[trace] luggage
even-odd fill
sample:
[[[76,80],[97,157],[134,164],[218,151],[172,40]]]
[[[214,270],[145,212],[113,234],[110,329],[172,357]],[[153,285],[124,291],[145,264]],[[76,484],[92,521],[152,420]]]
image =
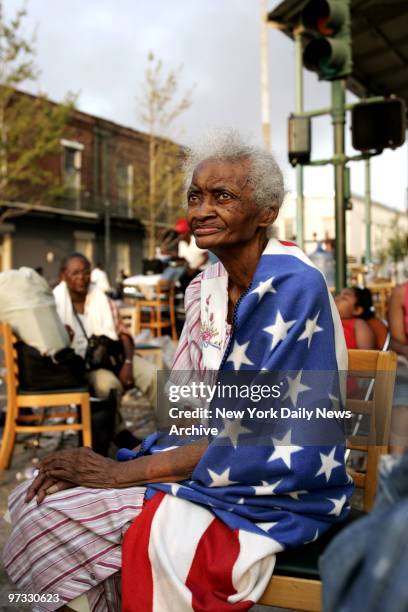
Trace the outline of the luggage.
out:
[[[70,348],[65,348],[57,352],[53,358],[42,354],[35,348],[26,344],[22,341],[18,341],[15,346],[17,351],[17,357],[19,372],[19,390],[33,391],[63,390],[87,386],[87,382],[85,376],[85,361]]]
[[[57,313],[53,294],[45,279],[29,267],[23,267],[18,270],[12,270],[0,273],[0,321],[9,323],[16,334],[24,343],[38,350],[40,354],[53,357],[60,351],[70,346],[70,340],[67,332]]]

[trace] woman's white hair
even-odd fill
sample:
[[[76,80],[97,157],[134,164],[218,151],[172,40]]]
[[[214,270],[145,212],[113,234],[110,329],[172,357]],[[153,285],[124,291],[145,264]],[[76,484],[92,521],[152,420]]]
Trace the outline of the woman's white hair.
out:
[[[239,132],[233,129],[224,129],[210,132],[198,144],[187,149],[184,163],[185,183],[187,189],[190,184],[194,170],[202,162],[209,159],[238,161],[249,160],[250,164],[249,180],[253,184],[255,200],[258,207],[280,207],[283,201],[285,193],[283,176],[281,170],[272,154],[262,147],[249,144]]]

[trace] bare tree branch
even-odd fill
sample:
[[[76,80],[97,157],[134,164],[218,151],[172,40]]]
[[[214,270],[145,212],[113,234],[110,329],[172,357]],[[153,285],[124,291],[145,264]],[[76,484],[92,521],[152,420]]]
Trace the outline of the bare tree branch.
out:
[[[139,119],[146,128],[149,138],[148,165],[136,169],[134,185],[134,207],[140,217],[147,222],[148,232],[148,252],[150,257],[154,256],[157,239],[156,228],[158,222],[172,223],[181,212],[181,198],[183,182],[181,163],[182,148],[169,138],[170,131],[174,132],[175,123],[184,112],[191,106],[192,89],[180,94],[180,85],[182,66],[166,73],[160,60],[155,58],[154,53],[149,53],[142,98],[139,101]]]

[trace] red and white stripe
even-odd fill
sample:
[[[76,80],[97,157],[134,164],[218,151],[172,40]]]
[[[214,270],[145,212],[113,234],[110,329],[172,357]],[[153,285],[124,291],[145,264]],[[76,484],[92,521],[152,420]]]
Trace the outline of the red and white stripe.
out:
[[[192,612],[232,612],[248,610],[262,595],[272,575],[277,553],[282,550],[282,546],[268,536],[231,529],[215,517],[209,510],[182,499],[159,492],[148,502],[125,536],[123,546],[122,585],[122,612]]]

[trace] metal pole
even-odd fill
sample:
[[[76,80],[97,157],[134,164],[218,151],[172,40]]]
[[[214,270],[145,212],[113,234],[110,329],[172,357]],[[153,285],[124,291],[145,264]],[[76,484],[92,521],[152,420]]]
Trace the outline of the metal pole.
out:
[[[109,167],[109,144],[108,140],[111,134],[105,132],[104,131],[102,141],[102,196],[104,207],[104,224],[105,228],[104,235],[104,259],[105,269],[110,279],[111,277],[112,270],[111,261],[111,203],[109,199],[110,186]]]
[[[299,27],[294,30],[295,50],[295,112],[298,113],[303,112],[304,99],[303,86],[303,69],[302,46],[302,28]],[[296,240],[300,248],[304,249],[304,197],[303,193],[304,187],[304,170],[302,165],[298,164],[296,168]]]
[[[105,227],[104,240],[104,251],[105,269],[109,277],[111,270],[111,230],[110,207],[110,202],[107,198],[104,202],[104,222]]]
[[[372,226],[371,217],[371,168],[370,159],[366,159],[365,162],[365,220],[366,238],[365,261],[367,266],[371,261],[372,256],[371,249],[371,224]]]
[[[267,0],[260,0],[261,25],[260,28],[260,61],[261,83],[261,100],[262,122],[262,133],[264,145],[270,150],[270,127],[269,104],[269,93],[268,70],[268,35],[266,18],[267,20]]]
[[[156,151],[155,138],[152,132],[150,133],[149,142],[149,220],[148,243],[148,257],[152,259],[155,255],[156,237],[156,156]]]
[[[337,80],[332,82],[331,90],[332,96],[332,119],[334,138],[334,156],[341,156],[336,161],[334,168],[335,204],[335,228],[336,248],[335,252],[336,264],[336,291],[339,292],[346,286],[346,232],[344,191],[345,169],[345,80]]]

